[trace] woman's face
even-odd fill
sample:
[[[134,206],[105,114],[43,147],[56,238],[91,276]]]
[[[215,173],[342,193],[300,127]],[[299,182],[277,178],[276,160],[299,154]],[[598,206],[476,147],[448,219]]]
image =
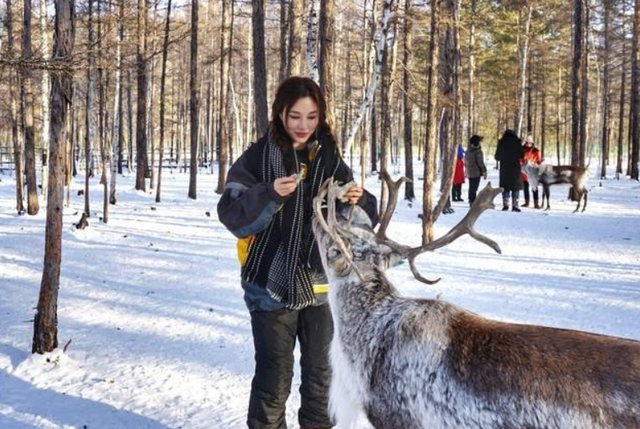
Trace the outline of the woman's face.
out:
[[[288,135],[290,136],[293,142],[293,147],[297,149],[305,145],[310,136],[314,133],[319,123],[319,114],[318,107],[315,102],[311,97],[304,97],[299,99],[289,110],[280,114],[280,118]]]

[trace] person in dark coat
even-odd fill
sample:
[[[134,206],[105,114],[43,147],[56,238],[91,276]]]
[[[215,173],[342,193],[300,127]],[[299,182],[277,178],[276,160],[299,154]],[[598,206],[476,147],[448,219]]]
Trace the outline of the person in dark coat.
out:
[[[523,149],[521,140],[513,130],[507,129],[499,140],[495,155],[495,159],[499,162],[499,185],[504,189],[503,194],[503,211],[509,210],[509,204],[510,198],[512,205],[512,211],[520,212],[519,203],[519,192],[522,188],[521,173],[521,166],[520,161],[523,155]]]
[[[462,202],[462,186],[465,181],[465,175],[464,160],[465,152],[462,146],[458,144],[457,154],[455,166],[452,189],[452,201]]]
[[[484,155],[481,146],[482,136],[474,135],[470,139],[468,148],[465,154],[466,173],[469,180],[468,198],[470,206],[475,201],[481,177],[487,178],[487,170],[484,161]]]
[[[353,173],[341,158],[334,137],[326,120],[326,103],[320,88],[312,79],[301,77],[291,77],[281,83],[276,93],[268,132],[242,154],[230,169],[225,188],[217,207],[220,221],[238,238],[238,253],[242,268],[241,275],[245,301],[250,313],[255,353],[255,370],[250,393],[247,421],[248,428],[277,429],[286,428],[285,405],[291,389],[296,341],[300,342],[301,405],[298,414],[300,428],[328,428],[332,426],[328,408],[328,392],[331,374],[328,356],[330,342],[333,334],[333,324],[327,299],[328,283],[311,227],[313,199],[326,179],[331,177],[346,184],[353,180]],[[348,204],[357,204],[366,211],[374,227],[377,221],[376,198],[359,186],[354,185],[347,191]]]

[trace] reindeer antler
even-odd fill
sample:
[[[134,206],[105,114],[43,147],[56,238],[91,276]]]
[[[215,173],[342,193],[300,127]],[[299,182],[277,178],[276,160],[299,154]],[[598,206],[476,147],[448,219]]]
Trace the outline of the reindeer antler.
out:
[[[396,207],[399,187],[408,179],[402,178],[394,182],[387,173],[383,172],[381,176],[389,190],[389,202],[385,213],[381,216],[379,229],[376,237],[377,241],[390,247],[404,257],[408,259],[411,271],[415,278],[423,283],[434,284],[441,279],[431,280],[425,278],[420,274],[415,265],[415,258],[426,251],[433,251],[449,244],[462,235],[467,234],[494,249],[498,253],[502,253],[498,243],[474,230],[474,225],[479,216],[486,210],[495,208],[493,201],[496,195],[502,192],[502,188],[493,188],[489,182],[478,195],[465,217],[455,226],[443,236],[425,245],[413,248],[399,243],[386,237],[386,230]]]
[[[348,184],[341,187],[332,178],[328,178],[322,185],[317,195],[313,200],[313,210],[323,230],[327,233],[340,249],[343,256],[354,270],[360,279],[364,280],[363,276],[353,262],[352,253],[342,237],[348,231],[338,223],[336,215],[336,200],[341,199],[352,184]],[[327,204],[327,222],[325,220],[322,213],[322,201],[326,198]]]

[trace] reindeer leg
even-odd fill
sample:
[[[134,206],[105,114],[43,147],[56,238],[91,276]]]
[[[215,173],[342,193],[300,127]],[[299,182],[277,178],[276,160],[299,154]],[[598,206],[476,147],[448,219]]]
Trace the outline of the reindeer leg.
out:
[[[546,207],[545,211],[549,211],[550,209],[550,186],[546,184],[543,184],[543,201],[545,197],[546,199]]]

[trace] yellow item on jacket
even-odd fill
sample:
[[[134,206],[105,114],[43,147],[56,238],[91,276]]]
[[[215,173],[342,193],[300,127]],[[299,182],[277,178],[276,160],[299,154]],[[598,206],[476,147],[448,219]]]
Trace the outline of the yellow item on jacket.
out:
[[[329,285],[327,284],[314,284],[313,286],[313,290],[314,294],[324,294],[328,293],[329,287]]]
[[[237,249],[237,256],[242,268],[246,263],[248,258],[250,247],[255,237],[254,234],[250,236],[238,239],[236,247]]]

